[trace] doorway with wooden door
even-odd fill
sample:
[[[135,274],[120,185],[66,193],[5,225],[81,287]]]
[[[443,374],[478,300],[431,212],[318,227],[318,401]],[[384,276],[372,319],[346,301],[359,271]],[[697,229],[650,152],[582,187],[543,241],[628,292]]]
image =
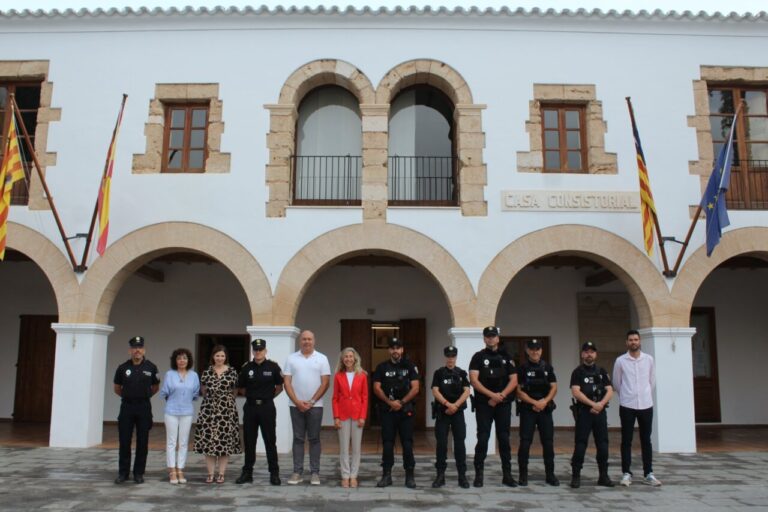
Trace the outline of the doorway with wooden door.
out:
[[[56,334],[51,328],[51,324],[58,322],[58,317],[54,315],[20,315],[19,347],[18,354],[13,418],[14,422],[50,422],[51,416],[53,381],[55,358]]]
[[[371,426],[379,426],[379,421],[375,409],[377,401],[374,397],[372,387],[372,375],[377,365],[389,358],[388,343],[393,336],[404,340],[405,356],[414,363],[419,371],[421,390],[416,401],[416,411],[415,428],[421,430],[426,429],[426,402],[429,383],[425,380],[426,356],[426,319],[422,318],[415,319],[402,319],[395,321],[377,321],[365,319],[341,319],[341,347],[353,347],[360,354],[362,366],[369,374],[369,417]]]
[[[695,307],[691,309],[690,326],[695,328],[696,332],[692,338],[692,349],[693,365],[695,422],[700,423],[721,423],[721,417],[715,321],[715,308]]]

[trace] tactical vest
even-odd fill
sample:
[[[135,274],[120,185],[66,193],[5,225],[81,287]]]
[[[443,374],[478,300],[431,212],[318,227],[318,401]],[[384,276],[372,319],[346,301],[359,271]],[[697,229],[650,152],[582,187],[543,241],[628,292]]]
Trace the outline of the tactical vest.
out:
[[[550,383],[548,379],[548,370],[546,370],[546,363],[541,359],[539,364],[535,366],[530,363],[526,363],[521,369],[523,383],[520,388],[534,400],[539,400],[547,396],[550,390]]]
[[[438,389],[442,396],[448,401],[452,403],[458,400],[464,391],[461,375],[458,369],[450,369],[443,367],[438,377]]]
[[[592,371],[583,365],[580,377],[582,381],[579,383],[582,393],[594,402],[599,402],[605,396],[606,390],[606,384],[603,374],[597,366],[594,366]]]
[[[506,354],[498,352],[491,353],[487,352],[483,354],[482,366],[479,371],[479,380],[486,388],[497,392],[503,390],[509,380],[509,375],[507,369],[507,358]]]
[[[411,387],[409,373],[409,366],[402,363],[395,365],[390,362],[387,363],[381,383],[382,392],[391,400],[399,400],[405,397],[408,393]]]

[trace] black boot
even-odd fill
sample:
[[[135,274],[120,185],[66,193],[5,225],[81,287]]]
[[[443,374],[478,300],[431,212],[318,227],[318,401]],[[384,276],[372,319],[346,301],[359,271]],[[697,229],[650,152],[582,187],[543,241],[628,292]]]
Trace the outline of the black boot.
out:
[[[381,479],[378,481],[376,486],[380,488],[387,487],[392,485],[391,470],[389,469],[384,469]]]
[[[559,480],[558,480],[553,471],[550,471],[546,472],[545,482],[550,485],[553,486],[559,486],[560,484]]]
[[[253,481],[252,470],[243,469],[240,475],[235,481],[236,484],[252,483]]]
[[[444,486],[445,484],[445,471],[443,470],[438,470],[437,473],[436,477],[433,482],[432,484],[432,488],[439,488]]]
[[[405,485],[407,488],[414,489],[416,488],[416,484],[414,476],[414,470],[412,467],[411,469],[407,469],[405,470],[406,474]]]
[[[573,468],[572,471],[572,476],[570,484],[570,487],[576,489],[580,487],[580,469]]]
[[[276,472],[272,472],[274,473],[270,473],[270,484],[274,486],[280,486],[281,484],[281,480],[278,473]]]
[[[481,464],[480,466],[476,465],[475,468],[475,475],[473,485],[474,487],[479,488],[483,487],[484,483],[484,477],[483,479],[484,472],[484,468]]]
[[[596,485],[607,487],[614,487],[615,485],[608,475],[608,469],[606,465],[599,468],[599,477]]]
[[[524,487],[528,486],[528,469],[527,465],[520,465],[519,468],[519,476],[518,485]]]
[[[513,476],[512,477],[511,469],[504,469],[503,472],[502,484],[509,487],[517,487],[518,485]]]
[[[466,472],[464,471],[459,471],[458,476],[458,483],[461,488],[466,489],[470,488],[470,484],[466,476]]]

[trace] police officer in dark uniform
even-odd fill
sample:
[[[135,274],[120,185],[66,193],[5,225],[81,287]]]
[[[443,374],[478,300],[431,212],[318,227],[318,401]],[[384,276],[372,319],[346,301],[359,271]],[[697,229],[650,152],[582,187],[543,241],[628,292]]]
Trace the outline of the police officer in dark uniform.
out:
[[[133,467],[134,483],[143,484],[148,448],[149,434],[153,421],[150,399],[159,389],[158,369],[153,363],[145,359],[144,338],[139,335],[129,340],[131,358],[118,367],[113,380],[115,393],[122,398],[118,421],[119,443],[119,471],[114,483],[121,484],[129,478],[131,464],[131,445],[134,426],[136,429],[136,453]]]
[[[597,451],[596,457],[599,470],[598,486],[613,487],[613,483],[608,475],[608,434],[606,409],[613,394],[613,390],[609,375],[606,370],[596,365],[597,349],[593,342],[585,342],[581,348],[581,358],[582,364],[572,372],[570,384],[572,394],[574,398],[575,436],[575,447],[571,462],[572,466],[572,476],[570,487],[575,488],[580,488],[580,475],[582,467],[590,433],[593,433]]]
[[[415,410],[415,400],[419,390],[419,377],[417,368],[412,362],[403,357],[403,342],[397,338],[391,338],[389,342],[390,359],[379,364],[373,375],[373,391],[379,402],[383,448],[382,462],[383,474],[376,487],[386,487],[392,485],[391,470],[394,464],[394,446],[396,435],[399,433],[403,451],[403,461],[406,474],[405,485],[409,488],[416,488],[414,475],[415,461],[413,453],[413,426]]]
[[[467,373],[456,366],[457,348],[453,346],[447,346],[444,350],[447,365],[435,371],[432,382],[432,393],[434,397],[433,408],[433,415],[435,416],[436,464],[437,475],[432,484],[433,489],[445,486],[445,477],[449,429],[453,433],[454,453],[458,475],[458,481],[461,488],[470,488],[469,482],[466,477],[466,450],[465,446],[466,428],[464,413],[466,402],[470,394],[470,386]]]
[[[517,384],[517,376],[512,358],[499,346],[499,329],[493,325],[483,329],[483,336],[486,348],[474,354],[469,365],[469,374],[470,382],[475,391],[473,402],[476,415],[477,431],[477,441],[474,458],[475,474],[473,485],[477,487],[484,487],[484,463],[487,453],[492,423],[495,423],[497,443],[502,464],[503,484],[512,487],[518,486],[511,473],[511,449],[509,440],[511,419],[511,396]]]
[[[554,431],[552,412],[555,406],[553,399],[557,390],[556,377],[552,366],[541,359],[542,349],[541,342],[536,339],[532,339],[527,342],[526,352],[528,361],[519,367],[519,385],[517,391],[517,396],[519,401],[520,423],[520,443],[518,453],[518,462],[520,474],[520,485],[526,486],[528,482],[528,468],[529,452],[534,432],[537,426],[543,447],[543,455],[546,475],[545,480],[548,485],[558,486],[559,482],[554,472],[554,449],[553,445]]]
[[[245,451],[245,458],[241,474],[236,480],[235,484],[253,483],[253,468],[255,461],[255,453],[259,428],[263,438],[266,452],[271,485],[281,485],[276,444],[276,411],[273,399],[283,391],[283,377],[280,366],[273,361],[266,359],[266,341],[262,339],[254,339],[251,343],[253,355],[253,360],[246,363],[241,367],[237,385],[239,394],[247,396],[243,409],[243,427]]]

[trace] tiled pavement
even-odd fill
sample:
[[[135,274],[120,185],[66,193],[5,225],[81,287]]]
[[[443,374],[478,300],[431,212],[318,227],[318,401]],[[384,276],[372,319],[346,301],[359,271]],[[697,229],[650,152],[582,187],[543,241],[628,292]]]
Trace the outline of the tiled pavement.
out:
[[[254,484],[241,486],[233,484],[243,457],[236,455],[223,485],[204,484],[205,470],[201,455],[190,455],[186,473],[191,482],[185,485],[170,485],[166,480],[163,451],[150,451],[145,484],[114,485],[118,452],[112,449],[1,448],[0,452],[0,510],[74,510],[165,511],[210,510],[301,511],[318,510],[335,512],[393,510],[445,511],[450,512],[466,510],[513,511],[589,510],[602,511],[642,510],[647,511],[699,512],[725,510],[768,511],[768,452],[713,453],[690,455],[655,454],[655,472],[665,485],[660,488],[650,488],[637,482],[628,488],[601,488],[594,485],[597,471],[593,460],[584,466],[582,489],[573,490],[568,487],[569,474],[566,456],[557,458],[557,470],[563,485],[555,489],[544,484],[541,458],[531,460],[531,481],[528,488],[509,489],[501,486],[498,457],[489,457],[485,488],[463,490],[455,487],[455,470],[449,467],[449,487],[434,491],[430,486],[434,474],[433,459],[425,456],[417,457],[417,490],[403,488],[403,470],[397,467],[394,473],[395,486],[385,489],[374,488],[379,475],[378,456],[364,456],[360,476],[361,488],[347,490],[339,487],[337,458],[324,454],[321,467],[322,485],[310,487],[307,483],[297,486],[285,485],[290,469],[290,456],[283,455],[280,460],[284,485],[279,487],[268,486],[264,458],[258,455]],[[618,478],[618,461],[612,458],[612,477]]]

